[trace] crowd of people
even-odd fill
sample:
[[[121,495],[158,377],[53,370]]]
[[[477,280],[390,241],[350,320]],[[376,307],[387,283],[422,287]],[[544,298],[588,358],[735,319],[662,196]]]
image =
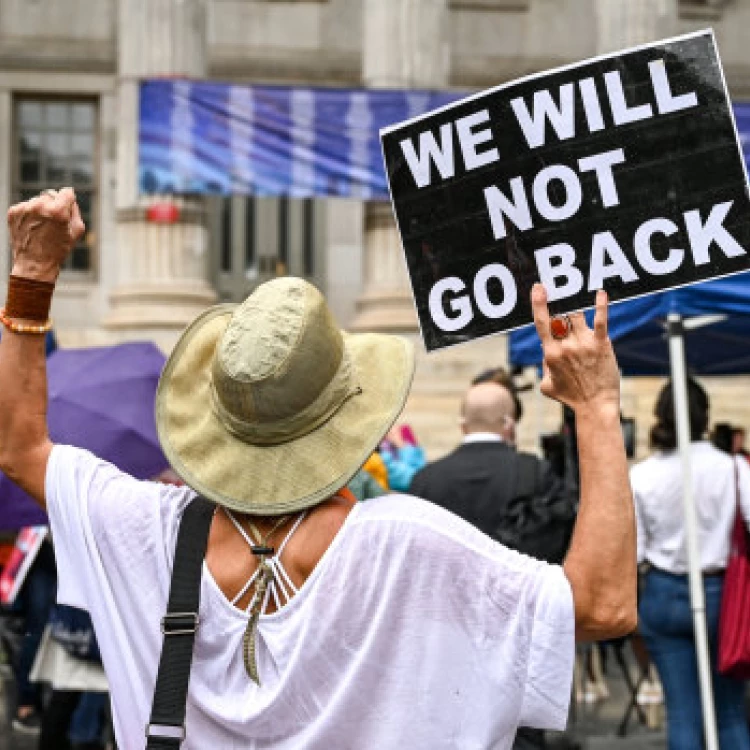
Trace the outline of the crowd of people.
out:
[[[85,611],[55,603],[56,585],[56,569],[52,544],[46,539],[42,544],[16,599],[6,614],[20,620],[20,627],[6,624],[3,630],[3,645],[12,664],[15,681],[15,709],[11,718],[12,731],[30,735],[38,735],[38,747],[47,750],[102,750],[107,736],[108,718],[108,685],[91,620]]]
[[[620,425],[619,372],[607,331],[607,294],[598,292],[593,328],[580,314],[567,317],[567,329],[552,325],[543,286],[534,286],[531,303],[546,361],[540,390],[575,413],[577,462],[561,475],[539,457],[516,450],[516,429],[523,408],[512,378],[503,368],[491,368],[466,385],[455,451],[429,464],[411,426],[397,423],[409,392],[415,362],[410,343],[396,336],[340,333],[321,294],[307,282],[287,277],[261,285],[241,306],[211,308],[188,327],[167,361],[157,395],[156,419],[161,443],[175,473],[173,482],[139,482],[84,450],[51,443],[45,425],[45,371],[43,337],[58,270],[83,229],[72,189],[48,191],[9,210],[13,263],[0,353],[0,466],[47,510],[55,550],[45,541],[17,601],[26,614],[26,632],[15,658],[18,704],[12,721],[19,731],[41,730],[40,748],[101,747],[108,711],[101,697],[110,691],[113,728],[122,748],[149,746],[202,747],[346,748],[441,747],[543,748],[546,730],[565,728],[571,696],[576,642],[608,641],[640,631],[664,689],[670,750],[702,748],[701,712],[688,591],[681,485],[671,384],[657,399],[651,457],[629,469]],[[730,530],[737,507],[750,521],[750,470],[736,429],[722,450],[708,441],[709,400],[700,384],[689,382],[691,447],[709,631],[714,646]],[[750,750],[742,682],[713,671],[721,750]],[[31,590],[37,575],[46,577],[43,605]],[[187,643],[179,662],[168,657],[174,642]],[[193,580],[186,571],[189,556],[203,564]],[[179,674],[191,676],[181,696],[173,694]],[[43,701],[35,680],[51,684],[51,700]],[[196,601],[194,610],[173,607],[179,598]],[[173,692],[164,710],[163,684],[171,681]],[[638,563],[643,587],[637,598]]]
[[[394,425],[347,486],[360,502],[395,492],[422,497],[448,510],[509,547],[559,565],[563,561],[573,528],[577,504],[576,483],[536,456],[515,450],[516,429],[523,407],[512,376],[501,366],[478,375],[468,388],[460,405],[461,442],[452,453],[429,464],[411,426]],[[672,748],[700,747],[701,710],[687,581],[687,564],[681,501],[681,468],[677,454],[673,396],[668,382],[658,396],[650,442],[654,454],[630,469],[638,524],[638,560],[643,564],[638,631],[657,670],[642,686],[640,698],[645,702],[665,695]],[[18,732],[39,734],[39,748],[95,749],[103,747],[108,733],[106,696],[108,687],[89,617],[82,611],[55,604],[56,570],[51,542],[44,540],[14,606],[6,613],[24,616],[24,636],[16,643],[6,638],[6,649],[14,651],[17,705],[12,727]],[[738,497],[746,516],[750,518],[750,473],[746,469],[745,430],[722,422],[709,431],[709,399],[701,384],[691,379],[688,384],[695,490],[699,512],[709,631],[715,653],[722,579],[728,553],[729,531]],[[724,677],[714,666],[713,679],[722,748],[747,748],[744,683]],[[518,750],[545,747],[544,731],[520,728],[514,746]],[[599,690],[592,700],[607,696],[601,672],[584,663],[584,680]],[[549,516],[523,516],[522,509],[532,505],[548,508]],[[731,455],[740,457],[739,486],[736,491]],[[180,486],[179,477],[170,470],[157,480]]]

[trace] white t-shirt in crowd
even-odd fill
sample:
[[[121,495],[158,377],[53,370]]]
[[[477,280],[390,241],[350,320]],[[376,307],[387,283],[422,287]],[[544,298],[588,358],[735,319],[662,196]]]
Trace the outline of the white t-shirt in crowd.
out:
[[[200,623],[196,641],[187,710],[185,750],[273,749],[278,750],[389,750],[403,747],[418,750],[502,750],[511,746],[518,724],[560,730],[566,722],[574,658],[574,617],[572,592],[562,570],[507,550],[457,517],[429,503],[406,496],[389,496],[355,506],[330,546],[298,593],[279,611],[259,618],[257,659],[262,686],[248,679],[241,652],[248,615],[229,604],[204,564],[201,588]],[[162,641],[159,624],[166,607],[178,525],[192,490],[137,481],[83,450],[56,445],[47,466],[46,491],[59,571],[59,600],[91,612],[111,686],[116,733],[120,750],[142,750]]]
[[[639,562],[644,560],[661,569],[676,574],[686,574],[688,570],[683,501],[682,460],[678,451],[660,451],[632,468],[630,474],[636,509]],[[737,504],[733,460],[737,465],[743,518],[750,519],[750,467],[744,457],[738,456],[734,459],[704,440],[691,443],[692,489],[698,524],[701,571],[714,572],[725,569],[729,555],[731,530],[736,514]]]

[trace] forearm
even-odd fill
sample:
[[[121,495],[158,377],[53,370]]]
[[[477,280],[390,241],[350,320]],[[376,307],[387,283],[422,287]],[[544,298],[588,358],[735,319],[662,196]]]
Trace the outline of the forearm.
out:
[[[44,471],[28,471],[31,465],[39,466],[40,460],[46,468],[46,456],[51,448],[46,425],[46,404],[45,336],[39,335],[17,334],[5,329],[0,340],[0,443],[0,469],[40,502],[44,501]]]
[[[48,436],[46,423],[47,393],[44,331],[49,327],[49,307],[54,286],[63,263],[85,231],[73,189],[68,187],[57,190],[45,190],[38,196],[12,206],[7,215],[13,262],[4,324],[6,329],[0,339],[0,469],[42,504],[45,504],[44,488],[47,463],[52,446]]]
[[[40,502],[44,504],[44,470],[51,445],[48,437],[46,420],[47,398],[45,336],[41,334],[17,333],[5,327],[0,338],[0,412],[3,416],[0,422],[0,469],[15,481]],[[22,264],[14,264],[13,275],[27,279],[53,281],[56,276],[54,269],[42,268],[37,264]],[[17,323],[38,324],[38,321],[13,320]]]
[[[564,568],[573,589],[578,635],[584,641],[624,634],[634,628],[636,617],[636,537],[635,514],[619,418],[619,410],[613,403],[606,406],[588,407],[577,412],[576,425],[579,455],[581,496],[577,522]]]

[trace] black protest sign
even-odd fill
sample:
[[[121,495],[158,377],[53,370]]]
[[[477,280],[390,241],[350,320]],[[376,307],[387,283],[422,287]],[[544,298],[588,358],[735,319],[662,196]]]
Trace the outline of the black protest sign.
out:
[[[750,269],[750,216],[746,174],[713,34],[701,32],[542,74],[496,88],[380,132],[388,177],[426,348],[431,350],[531,323],[530,288],[539,279],[546,285],[554,314],[591,307],[597,288],[606,288],[613,302]]]

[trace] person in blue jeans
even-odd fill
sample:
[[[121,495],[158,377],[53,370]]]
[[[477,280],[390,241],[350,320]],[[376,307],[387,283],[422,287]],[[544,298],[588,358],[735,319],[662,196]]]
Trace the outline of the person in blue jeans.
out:
[[[664,690],[669,727],[669,750],[703,750],[703,728],[692,614],[687,576],[678,576],[653,569],[646,577],[643,599],[640,608],[640,627],[650,655],[659,673]],[[745,750],[750,747],[744,704],[745,683],[722,675],[716,669],[716,640],[723,583],[723,577],[719,575],[704,577],[707,622],[712,660],[712,682],[721,750]]]
[[[108,698],[108,694],[101,692],[85,692],[66,690],[54,690],[44,716],[41,732],[39,736],[38,750],[100,750],[104,747],[102,737]]]
[[[86,748],[90,750],[101,747],[101,742],[105,717],[109,700],[108,694],[100,692],[83,692],[80,696],[76,709],[71,719],[68,735],[72,746],[82,750]]]
[[[682,502],[682,472],[681,459],[676,449],[676,431],[671,382],[661,392],[655,408],[657,423],[651,433],[651,444],[655,451],[647,460],[633,467],[631,475],[637,517],[638,561],[650,564],[645,576],[639,605],[639,627],[663,685],[666,707],[669,750],[702,750],[704,746],[703,720],[688,578],[688,565]],[[750,467],[744,458],[736,459],[702,439],[708,427],[709,398],[697,381],[689,380],[688,394],[691,441],[690,449],[694,499],[699,529],[700,562],[706,599],[706,616],[711,656],[714,702],[721,750],[750,750],[750,735],[744,709],[745,683],[719,674],[717,668],[717,634],[724,575],[730,549],[730,536],[738,502],[746,523],[750,517]]]

